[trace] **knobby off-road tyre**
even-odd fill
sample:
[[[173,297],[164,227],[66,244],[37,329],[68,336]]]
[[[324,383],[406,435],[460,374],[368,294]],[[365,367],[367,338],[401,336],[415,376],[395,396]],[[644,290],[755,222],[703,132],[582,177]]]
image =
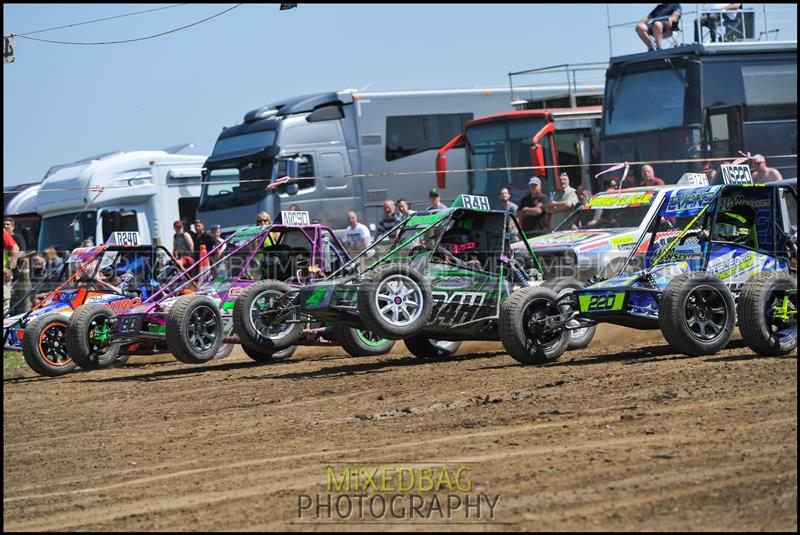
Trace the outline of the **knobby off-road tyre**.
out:
[[[297,348],[297,346],[291,346],[281,349],[273,351],[263,350],[255,350],[246,345],[241,346],[247,356],[256,362],[264,364],[287,359],[293,355]]]
[[[25,329],[22,346],[23,356],[29,367],[39,374],[45,376],[59,376],[71,372],[76,368],[76,364],[69,356],[65,342],[68,317],[58,313],[48,313],[32,320]]]
[[[789,295],[790,309],[797,310],[797,280],[788,272],[766,272],[753,277],[745,283],[737,304],[737,314],[739,329],[746,344],[756,353],[763,356],[776,356],[788,354],[797,348],[797,328],[796,317],[792,320],[780,320],[775,318],[773,307],[776,298],[787,294],[791,289],[795,292]]]
[[[516,360],[524,364],[542,364],[555,361],[566,351],[569,341],[569,330],[563,329],[549,333],[533,333],[529,324],[532,319],[541,319],[547,316],[554,316],[563,312],[557,304],[558,295],[551,289],[540,286],[521,288],[515,291],[501,304],[499,320],[499,331],[501,340],[506,351]]]
[[[108,336],[108,320],[116,314],[106,305],[88,303],[77,308],[69,318],[67,328],[66,343],[68,353],[76,364],[82,368],[91,370],[105,368],[115,363],[119,357],[120,343],[109,343]]]
[[[570,337],[567,350],[571,350],[582,349],[589,345],[595,334],[596,330],[596,325],[570,330]],[[565,293],[571,290],[579,290],[585,287],[585,284],[572,277],[559,277],[542,283],[543,287],[549,288],[556,292],[560,298]],[[578,323],[574,320],[566,325],[569,327]]]
[[[717,277],[708,273],[701,272],[682,274],[672,280],[663,293],[659,306],[659,323],[662,333],[670,346],[681,353],[692,356],[711,355],[724,348],[730,339],[735,323],[735,309],[733,296],[725,284]]]
[[[390,340],[382,338],[369,331],[354,328],[343,325],[336,325],[334,328],[334,336],[336,341],[349,355],[354,357],[383,355],[389,352],[395,344],[395,340]]]
[[[404,342],[408,350],[415,356],[419,358],[426,359],[441,358],[448,357],[456,353],[462,343],[461,341],[449,341],[429,339],[423,336],[417,335],[405,339]]]
[[[233,328],[243,346],[248,346],[256,352],[272,354],[278,350],[286,348],[292,345],[303,332],[303,323],[285,323],[275,326],[265,324],[260,317],[260,310],[273,309],[278,305],[280,299],[292,289],[288,284],[275,280],[265,280],[253,284],[241,292],[235,302],[233,312]]]
[[[177,360],[189,364],[201,364],[212,360],[216,355],[222,344],[224,335],[220,311],[216,303],[209,297],[202,295],[188,295],[177,300],[169,310],[166,319],[166,337],[167,347]]]
[[[390,263],[380,266],[364,275],[362,285],[358,292],[357,303],[360,316],[366,330],[371,331],[376,335],[389,340],[398,340],[414,335],[428,323],[432,309],[432,297],[429,283],[420,272],[404,264]]]

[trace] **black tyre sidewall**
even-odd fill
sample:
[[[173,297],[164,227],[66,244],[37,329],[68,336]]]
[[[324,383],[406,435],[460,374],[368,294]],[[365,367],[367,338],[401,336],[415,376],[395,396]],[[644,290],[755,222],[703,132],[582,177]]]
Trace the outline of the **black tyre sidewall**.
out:
[[[672,280],[663,293],[659,306],[659,323],[662,333],[670,346],[681,353],[692,356],[709,355],[716,353],[725,347],[729,341],[735,324],[735,308],[733,296],[728,288],[717,276],[704,272],[681,274]],[[704,341],[697,339],[688,327],[685,312],[686,305],[689,295],[700,286],[708,286],[718,291],[723,298],[726,311],[725,325],[721,334],[711,341]]]
[[[89,303],[77,308],[70,317],[68,323],[66,341],[68,353],[78,366],[85,369],[100,369],[110,366],[117,360],[120,348],[119,344],[110,343],[99,356],[92,355],[89,337],[90,322],[95,318],[102,317],[109,319],[114,316],[114,312],[106,305]]]
[[[448,344],[454,344],[452,347],[446,348],[436,344],[433,340],[420,335],[417,335],[403,339],[407,349],[415,356],[422,359],[426,359],[443,358],[451,356],[457,352],[462,342],[448,342]]]
[[[540,287],[526,287],[516,290],[504,300],[501,306],[499,320],[499,329],[500,337],[504,347],[511,357],[523,364],[543,364],[557,360],[566,351],[569,340],[569,331],[565,330],[548,347],[538,346],[531,353],[527,348],[525,330],[523,324],[523,317],[526,310],[536,300],[549,300],[554,313],[558,295],[551,289],[539,286]]]
[[[247,356],[256,362],[264,364],[271,363],[290,358],[296,350],[298,346],[290,346],[272,352],[265,350],[256,350],[242,344],[242,349]]]
[[[746,282],[739,297],[737,305],[737,314],[739,329],[745,342],[752,351],[763,356],[779,356],[789,354],[797,348],[797,333],[795,324],[794,336],[786,340],[779,340],[772,331],[767,319],[767,308],[771,302],[770,296],[777,290],[787,290],[796,289],[798,281],[787,272],[765,272],[752,278]]]
[[[233,328],[241,343],[253,349],[256,353],[261,352],[270,354],[278,350],[292,346],[303,332],[303,323],[293,323],[284,335],[277,339],[266,337],[256,330],[250,317],[250,309],[254,301],[266,292],[285,293],[292,289],[288,284],[275,280],[265,280],[253,284],[241,292],[235,301],[233,313]]]
[[[334,335],[337,342],[349,355],[354,357],[369,356],[376,356],[386,354],[393,348],[395,341],[393,340],[384,339],[382,345],[370,345],[366,343],[359,337],[358,332],[363,330],[339,324],[334,327]]]
[[[63,324],[66,338],[66,330],[68,322],[68,317],[59,313],[48,313],[32,320],[25,328],[22,347],[23,356],[28,366],[40,375],[53,377],[63,375],[72,371],[76,368],[76,364],[71,358],[60,366],[55,366],[51,364],[41,355],[38,345],[39,339],[43,331],[54,323],[58,323]]]
[[[216,304],[211,298],[201,295],[188,295],[177,300],[169,310],[166,319],[166,341],[169,350],[179,361],[190,364],[200,364],[205,363],[213,359],[218,351],[224,337],[220,311]],[[192,347],[189,340],[189,322],[194,311],[203,307],[212,311],[216,321],[216,337],[209,349],[201,352]]]

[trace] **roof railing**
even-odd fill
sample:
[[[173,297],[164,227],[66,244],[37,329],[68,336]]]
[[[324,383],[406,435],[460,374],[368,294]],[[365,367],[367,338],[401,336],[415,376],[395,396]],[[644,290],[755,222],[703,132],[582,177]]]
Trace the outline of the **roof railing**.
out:
[[[576,107],[590,105],[600,105],[602,98],[605,71],[608,67],[608,62],[590,62],[586,63],[565,64],[508,73],[512,104],[516,109],[536,109],[550,107]],[[541,97],[534,97],[531,90],[540,85],[564,84],[565,93],[559,96]],[[542,84],[514,85],[515,78],[535,76]]]

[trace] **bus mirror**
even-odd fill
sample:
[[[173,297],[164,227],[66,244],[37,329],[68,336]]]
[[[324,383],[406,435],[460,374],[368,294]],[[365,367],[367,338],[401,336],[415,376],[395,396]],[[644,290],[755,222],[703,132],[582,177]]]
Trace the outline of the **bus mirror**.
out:
[[[299,185],[296,183],[291,183],[287,185],[286,190],[287,194],[292,195],[294,195],[298,193],[299,189]]]
[[[438,188],[446,188],[446,178],[447,158],[442,154],[438,154],[436,160],[436,180]]]
[[[533,143],[530,148],[530,154],[531,164],[533,168],[533,175],[542,178],[546,177],[546,169],[544,166],[544,151],[542,145],[538,143]]]

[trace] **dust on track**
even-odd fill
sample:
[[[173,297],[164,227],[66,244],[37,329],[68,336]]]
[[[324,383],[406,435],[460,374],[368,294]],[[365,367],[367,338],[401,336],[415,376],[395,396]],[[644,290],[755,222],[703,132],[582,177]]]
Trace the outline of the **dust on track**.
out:
[[[4,374],[4,529],[9,530],[370,530],[375,529],[622,530],[797,530],[797,356],[758,358],[736,337],[729,348],[711,357],[674,355],[659,334],[602,325],[591,345],[544,367],[522,367],[504,353],[499,343],[467,342],[454,358],[426,361],[409,356],[401,342],[384,357],[351,358],[335,347],[301,348],[291,360],[267,365],[255,365],[238,349],[227,359],[192,368],[167,356],[132,358],[129,366],[44,379],[29,371]],[[423,462],[467,465],[476,491],[501,496],[494,519],[456,518],[449,524],[418,520],[413,524],[320,523],[312,517],[298,518],[298,495],[325,494],[325,467],[351,464],[397,466]]]

